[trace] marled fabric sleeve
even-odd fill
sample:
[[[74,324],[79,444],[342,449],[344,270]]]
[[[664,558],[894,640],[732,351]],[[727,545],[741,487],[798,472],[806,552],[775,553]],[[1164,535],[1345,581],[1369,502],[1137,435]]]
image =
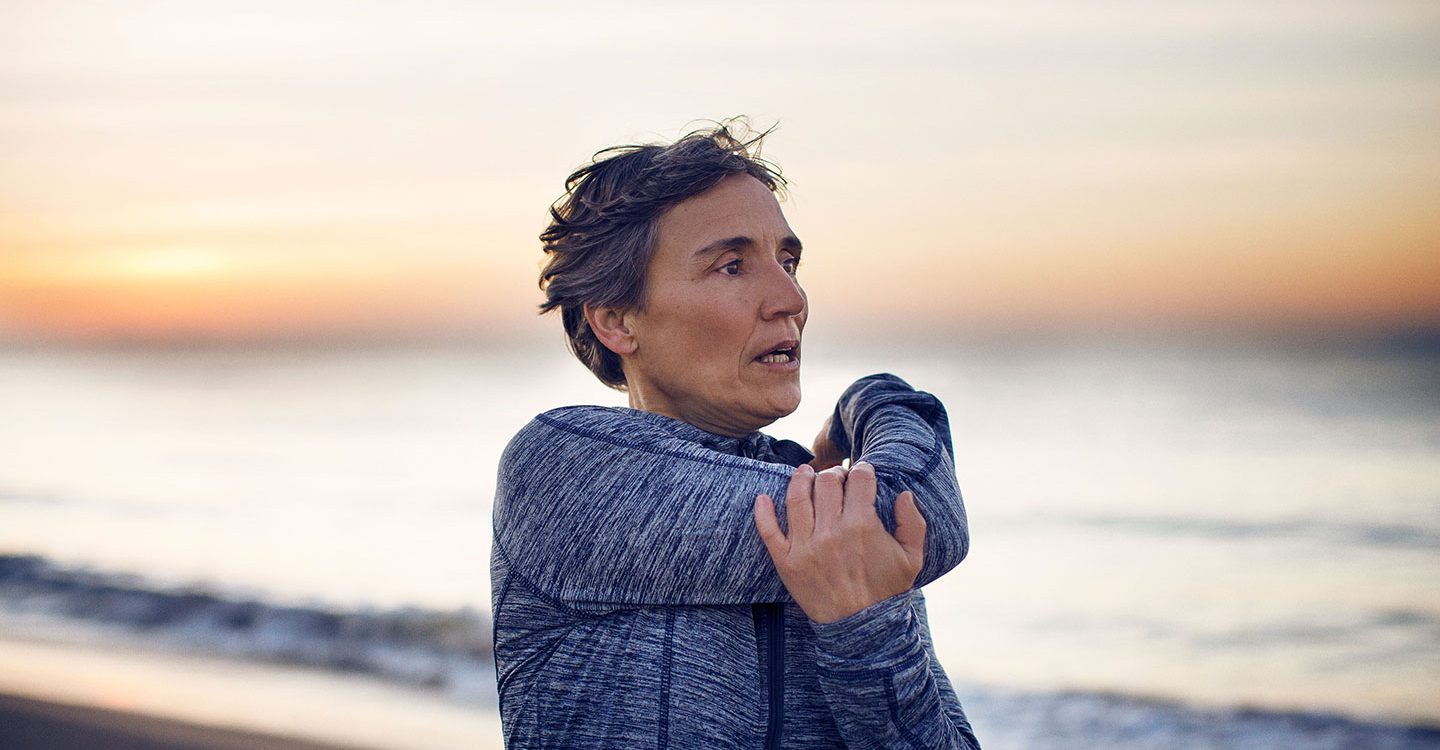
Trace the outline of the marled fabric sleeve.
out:
[[[763,492],[782,499],[792,470],[789,466],[723,454],[678,438],[652,423],[600,407],[570,407],[541,414],[518,433],[502,454],[494,512],[495,548],[512,570],[540,592],[573,608],[599,610],[628,606],[731,604],[790,601],[753,524],[754,497]]]
[[[912,589],[840,620],[825,624],[811,623],[816,636],[817,675],[833,717],[848,750],[979,750],[979,745],[951,685],[935,657],[921,591]]]

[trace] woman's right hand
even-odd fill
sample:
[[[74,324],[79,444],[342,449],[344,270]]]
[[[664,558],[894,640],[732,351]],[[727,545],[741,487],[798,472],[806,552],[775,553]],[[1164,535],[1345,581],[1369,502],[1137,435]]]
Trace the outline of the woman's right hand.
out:
[[[809,618],[818,623],[833,622],[910,589],[923,566],[926,523],[910,491],[901,492],[895,503],[896,531],[893,537],[885,529],[876,511],[877,483],[873,465],[859,461],[848,471],[838,467],[817,473],[808,465],[801,465],[792,476],[786,494],[788,537],[779,527],[773,501],[768,495],[757,495],[754,512],[756,526],[786,588]]]

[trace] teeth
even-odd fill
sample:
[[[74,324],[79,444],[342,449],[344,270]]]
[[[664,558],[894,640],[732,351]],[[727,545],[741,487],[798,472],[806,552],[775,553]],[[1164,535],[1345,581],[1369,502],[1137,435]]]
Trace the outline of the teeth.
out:
[[[761,362],[768,363],[785,363],[790,361],[790,356],[785,353],[779,353],[777,354],[768,354],[759,358]]]

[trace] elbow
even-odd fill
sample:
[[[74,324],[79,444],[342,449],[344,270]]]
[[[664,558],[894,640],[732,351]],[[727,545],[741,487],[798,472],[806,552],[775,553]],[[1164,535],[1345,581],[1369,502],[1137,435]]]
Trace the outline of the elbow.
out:
[[[921,508],[927,523],[927,555],[933,554],[935,559],[926,561],[933,580],[956,568],[969,555],[970,543],[968,519],[958,484],[952,479],[933,490],[935,502]]]
[[[954,565],[958,565],[968,555],[970,544],[968,518],[965,508],[962,495],[957,482],[952,479],[948,486],[953,490],[953,494],[946,506],[947,521],[952,528],[953,541],[956,548],[954,555]]]
[[[970,548],[970,540],[967,526],[964,538],[964,543],[962,551],[958,561],[963,561],[968,555]]]
[[[954,569],[968,556],[970,545],[968,526],[965,516],[962,511],[957,517],[947,518],[945,523],[939,526],[927,524],[927,535],[935,534],[933,538],[927,539],[926,552],[935,554],[933,576],[937,578]],[[929,568],[930,561],[926,561]]]
[[[970,540],[967,521],[962,515],[960,522],[960,527],[956,535],[956,544],[957,548],[953,556],[953,561],[952,568],[959,565],[968,555],[970,546]]]
[[[889,492],[892,498],[907,488],[913,491],[926,524],[925,562],[918,586],[930,582],[958,566],[968,556],[970,545],[968,519],[958,484],[953,476],[930,477],[915,482],[902,475],[890,478],[882,477],[882,492]]]

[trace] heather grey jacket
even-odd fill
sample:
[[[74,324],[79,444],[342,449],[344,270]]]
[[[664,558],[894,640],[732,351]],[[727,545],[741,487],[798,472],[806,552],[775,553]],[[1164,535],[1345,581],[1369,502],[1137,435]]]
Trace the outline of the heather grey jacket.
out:
[[[502,454],[494,513],[492,597],[500,709],[508,748],[674,748],[712,750],[731,748],[979,748],[962,708],[933,652],[921,587],[958,565],[968,550],[967,522],[955,474],[947,415],[939,401],[891,374],[857,380],[837,401],[831,437],[839,448],[876,466],[879,515],[893,534],[893,500],[903,490],[912,489],[927,521],[925,562],[915,588],[833,623],[813,624],[789,597],[753,525],[753,502],[759,492],[775,498],[783,525],[785,489],[794,467],[810,459],[808,450],[755,432],[743,439],[716,435],[671,418],[626,408],[566,407],[540,414],[517,434]]]

